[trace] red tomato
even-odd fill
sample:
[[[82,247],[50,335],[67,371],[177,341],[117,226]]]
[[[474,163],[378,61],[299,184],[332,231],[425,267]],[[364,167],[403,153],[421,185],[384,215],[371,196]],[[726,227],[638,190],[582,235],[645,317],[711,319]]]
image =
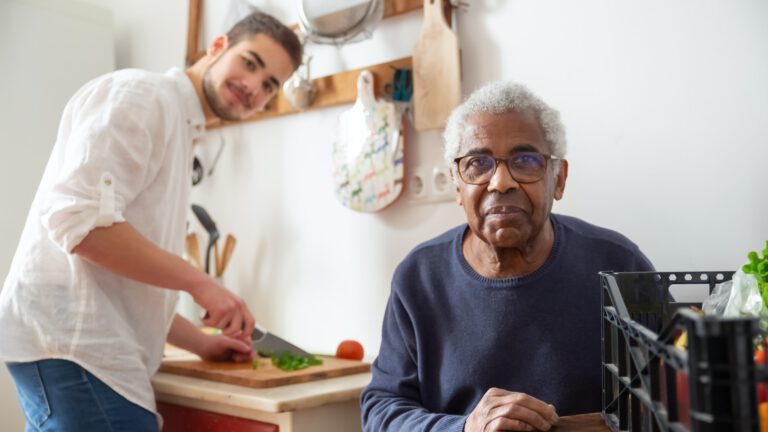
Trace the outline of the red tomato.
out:
[[[762,349],[757,349],[754,354],[754,360],[755,364],[760,365],[764,365],[766,360],[766,356],[765,349],[760,348]]]
[[[344,340],[337,346],[336,357],[338,358],[362,361],[364,354],[364,350],[362,345],[358,342],[354,340]]]

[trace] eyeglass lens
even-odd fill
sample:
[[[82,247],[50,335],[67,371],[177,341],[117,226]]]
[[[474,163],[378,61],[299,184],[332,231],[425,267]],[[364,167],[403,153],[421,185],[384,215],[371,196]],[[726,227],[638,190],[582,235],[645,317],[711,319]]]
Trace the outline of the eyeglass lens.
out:
[[[547,157],[541,153],[533,152],[521,152],[513,155],[509,158],[505,159],[497,159],[498,161],[505,162],[510,173],[515,180],[522,183],[528,183],[535,182],[542,178],[546,170],[547,164]],[[471,155],[460,158],[458,166],[460,175],[465,182],[471,184],[481,184],[490,182],[496,170],[497,165],[497,160],[491,156],[487,155]]]

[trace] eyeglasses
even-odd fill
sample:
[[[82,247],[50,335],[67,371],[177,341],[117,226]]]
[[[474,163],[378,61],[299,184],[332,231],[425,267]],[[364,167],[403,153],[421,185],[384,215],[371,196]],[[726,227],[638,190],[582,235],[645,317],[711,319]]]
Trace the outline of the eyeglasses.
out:
[[[507,158],[495,158],[489,155],[467,155],[454,159],[460,179],[470,185],[480,185],[489,183],[494,175],[499,164],[505,163],[513,179],[521,184],[538,182],[546,174],[548,160],[557,160],[561,158],[536,152],[518,152]]]

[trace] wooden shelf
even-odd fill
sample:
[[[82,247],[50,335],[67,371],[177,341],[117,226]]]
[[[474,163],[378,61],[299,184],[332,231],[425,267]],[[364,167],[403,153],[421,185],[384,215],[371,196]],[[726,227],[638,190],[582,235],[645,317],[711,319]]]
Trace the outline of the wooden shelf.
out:
[[[199,49],[200,35],[200,27],[203,11],[203,0],[189,0],[188,31],[186,61],[188,66],[192,64],[200,58],[204,56],[205,51]],[[423,9],[423,0],[384,0],[384,6],[383,19],[414,11]],[[449,0],[444,0],[444,13],[449,27],[451,23],[451,13],[452,7]],[[298,24],[293,24],[289,26],[295,30]]]
[[[303,111],[308,111],[353,102],[357,95],[356,83],[358,74],[363,70],[370,70],[374,76],[376,97],[381,96],[385,85],[392,82],[395,68],[412,68],[411,56],[354,70],[346,71],[312,80],[317,88],[317,96],[312,106]],[[186,61],[189,66],[205,55],[205,51],[199,50],[200,32],[200,24],[203,12],[203,0],[189,0],[189,20]],[[292,107],[281,92],[267,105],[266,110],[242,121],[253,121],[300,112]],[[383,19],[422,9],[424,0],[384,0],[384,10]],[[448,0],[443,0],[446,19],[450,25],[451,12],[452,8]],[[222,122],[218,127],[239,124],[243,122]]]
[[[286,99],[282,92],[278,93],[275,97],[267,106],[266,110],[242,121],[255,121],[282,115],[311,111],[316,109],[325,108],[342,104],[354,102],[357,96],[356,84],[359,73],[364,70],[368,70],[374,75],[374,93],[378,97],[384,94],[384,86],[392,82],[394,74],[396,68],[412,68],[412,57],[404,58],[358,69],[346,71],[312,80],[317,90],[317,96],[312,106],[303,111],[296,110]],[[235,125],[242,122],[222,122],[219,126]]]

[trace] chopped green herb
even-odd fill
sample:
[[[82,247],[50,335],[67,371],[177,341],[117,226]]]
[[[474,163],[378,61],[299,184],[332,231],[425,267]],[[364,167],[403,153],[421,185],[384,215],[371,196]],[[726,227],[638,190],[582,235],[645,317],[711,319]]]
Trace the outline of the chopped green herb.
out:
[[[271,357],[273,365],[285,371],[295,371],[304,369],[311,366],[322,365],[323,361],[313,356],[309,357],[299,356],[294,355],[286,351],[278,357],[274,356],[273,353],[259,350],[258,355],[262,357]]]
[[[254,358],[252,361],[252,369],[258,369],[259,365],[259,361],[258,358]]]

